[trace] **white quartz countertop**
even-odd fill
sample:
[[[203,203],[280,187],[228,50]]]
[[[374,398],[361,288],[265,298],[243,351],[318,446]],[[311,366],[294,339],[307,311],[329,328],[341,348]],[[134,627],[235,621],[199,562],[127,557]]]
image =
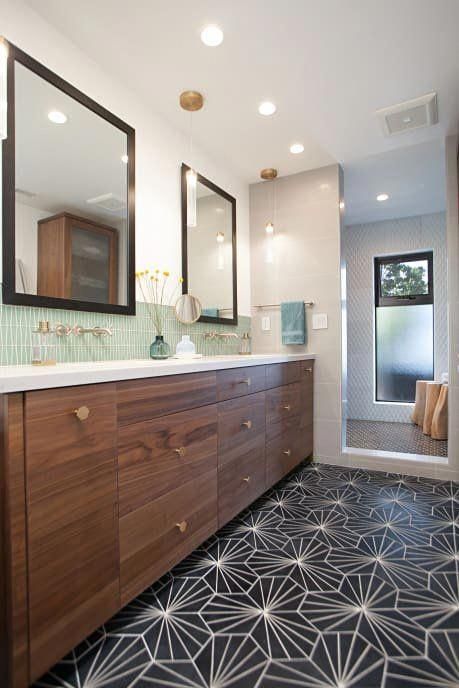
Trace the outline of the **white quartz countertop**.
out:
[[[206,356],[200,359],[185,360],[181,359],[168,359],[161,362],[147,359],[73,363],[62,363],[47,367],[37,367],[32,365],[10,366],[0,367],[0,393],[19,392],[33,390],[143,378],[234,368],[302,360],[315,359],[315,354],[254,354],[245,356],[235,355]]]

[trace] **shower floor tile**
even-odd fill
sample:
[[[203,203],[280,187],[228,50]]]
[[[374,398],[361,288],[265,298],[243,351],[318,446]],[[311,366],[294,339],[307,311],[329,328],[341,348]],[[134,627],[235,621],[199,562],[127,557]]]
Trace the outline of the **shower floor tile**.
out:
[[[156,584],[147,589],[36,683],[35,688],[311,688],[406,688],[459,686],[459,483],[318,464],[303,465],[217,533]]]
[[[447,457],[448,453],[448,440],[435,440],[428,436],[424,435],[420,427],[411,423],[406,423],[347,419],[347,431],[346,446],[349,447],[426,455],[432,456]]]

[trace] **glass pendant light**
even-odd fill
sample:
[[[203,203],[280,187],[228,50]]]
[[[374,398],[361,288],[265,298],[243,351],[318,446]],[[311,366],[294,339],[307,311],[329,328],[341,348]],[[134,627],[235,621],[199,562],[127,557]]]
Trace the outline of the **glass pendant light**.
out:
[[[7,44],[0,39],[0,140],[3,140],[7,138],[7,78],[8,56]]]
[[[197,223],[197,174],[193,169],[189,169],[186,174],[187,192],[187,227],[196,227]]]
[[[224,240],[225,236],[223,231],[218,231],[216,237],[217,245],[218,243],[217,250],[217,270],[224,270]]]
[[[269,198],[268,200],[269,212],[271,219],[267,221],[265,225],[266,241],[265,263],[274,263],[274,238],[275,206],[275,190],[274,183],[278,173],[276,169],[272,168],[267,168],[260,171],[260,177],[264,180],[270,182],[269,189]]]
[[[180,94],[180,106],[186,111],[190,113],[190,168],[186,174],[187,196],[187,227],[196,227],[197,223],[197,174],[191,164],[193,152],[193,139],[192,120],[193,112],[200,110],[203,106],[204,100],[202,94],[196,91],[186,91]]]

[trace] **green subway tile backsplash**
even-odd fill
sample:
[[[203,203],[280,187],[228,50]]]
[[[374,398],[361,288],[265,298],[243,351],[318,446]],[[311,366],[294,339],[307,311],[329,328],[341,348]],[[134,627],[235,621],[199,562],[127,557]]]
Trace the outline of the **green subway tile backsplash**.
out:
[[[39,320],[48,320],[53,328],[58,323],[73,325],[78,324],[84,327],[107,326],[113,330],[113,336],[98,337],[88,334],[78,337],[73,334],[62,337],[52,335],[56,344],[58,362],[72,362],[137,359],[145,359],[149,357],[149,348],[155,336],[145,304],[137,302],[137,316],[127,316],[19,306],[0,305],[0,365],[18,365],[30,363],[32,339],[32,331],[37,327]],[[170,344],[172,353],[183,334],[189,334],[196,345],[197,352],[205,355],[232,354],[239,352],[240,339],[233,338],[212,340],[204,337],[205,333],[211,331],[232,331],[241,334],[251,329],[251,317],[239,316],[239,326],[216,325],[209,323],[196,323],[192,325],[183,325],[176,320],[172,307],[164,306],[165,313],[164,338]]]

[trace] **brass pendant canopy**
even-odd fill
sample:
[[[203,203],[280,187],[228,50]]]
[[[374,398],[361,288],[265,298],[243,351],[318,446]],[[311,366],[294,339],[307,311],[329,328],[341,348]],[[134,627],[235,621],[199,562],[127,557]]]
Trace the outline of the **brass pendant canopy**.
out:
[[[204,99],[201,93],[191,90],[181,92],[180,97],[180,105],[185,111],[192,112],[200,110],[203,106],[204,102]]]
[[[264,168],[266,169],[262,169],[260,173],[260,177],[265,180],[272,180],[276,178],[278,174],[278,173],[277,169],[273,168]]]

